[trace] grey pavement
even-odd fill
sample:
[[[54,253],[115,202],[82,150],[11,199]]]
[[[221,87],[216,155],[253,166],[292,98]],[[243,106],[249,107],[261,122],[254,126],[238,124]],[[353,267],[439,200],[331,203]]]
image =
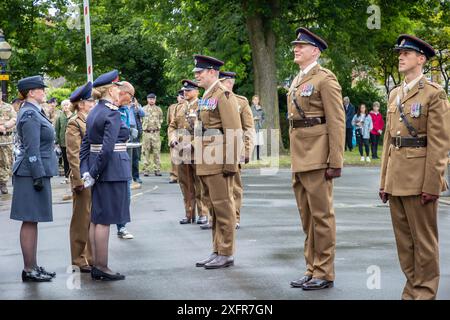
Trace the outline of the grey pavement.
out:
[[[335,181],[335,210],[337,226],[336,279],[334,288],[313,292],[307,292],[289,287],[290,281],[301,276],[304,270],[303,247],[304,236],[291,185],[291,173],[287,170],[281,170],[275,175],[261,175],[259,170],[245,170],[243,176],[245,191],[242,212],[242,228],[237,231],[235,266],[227,269],[209,270],[195,267],[195,261],[208,256],[211,251],[211,232],[202,230],[196,225],[179,225],[184,211],[178,184],[168,184],[168,176],[143,178],[143,189],[133,191],[132,208],[132,222],[127,226],[136,239],[129,240],[117,239],[115,226],[111,226],[110,249],[110,268],[127,276],[126,281],[110,282],[94,282],[88,274],[70,274],[69,225],[71,214],[71,201],[61,201],[69,187],[60,184],[61,178],[54,178],[54,222],[39,224],[38,263],[58,273],[53,283],[21,283],[22,260],[19,241],[20,222],[9,220],[10,196],[0,196],[0,299],[200,299],[399,299],[405,280],[399,266],[388,206],[380,203],[377,197],[379,168],[346,167],[343,172],[343,177]],[[438,299],[450,299],[450,206],[441,203],[439,211],[441,278]],[[378,285],[373,275],[379,271],[379,289],[372,287]]]

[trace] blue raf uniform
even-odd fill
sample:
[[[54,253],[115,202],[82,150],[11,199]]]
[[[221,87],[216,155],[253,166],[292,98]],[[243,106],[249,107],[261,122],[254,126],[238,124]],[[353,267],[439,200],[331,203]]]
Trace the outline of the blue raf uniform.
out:
[[[52,212],[52,198],[50,178],[58,174],[57,169],[57,158],[54,149],[55,132],[51,122],[45,115],[40,105],[36,105],[30,102],[26,101],[20,109],[17,118],[17,133],[19,141],[19,153],[13,166],[13,185],[14,189],[11,210],[11,219],[30,222],[48,222],[53,221]],[[22,79],[18,83],[18,88],[20,92],[25,92],[32,89],[46,88],[43,79],[39,75]]]
[[[122,122],[118,107],[108,100],[99,100],[98,104],[92,109],[87,118],[85,134],[80,151],[80,171],[83,175],[87,172],[95,181],[92,190],[92,199],[91,222],[95,224],[122,224],[130,222],[130,217],[128,195],[128,180],[131,180],[131,171],[130,160],[126,148],[126,142],[129,138],[129,128]],[[118,72],[115,70],[98,77],[93,84],[93,88],[111,84],[122,85],[118,80]]]

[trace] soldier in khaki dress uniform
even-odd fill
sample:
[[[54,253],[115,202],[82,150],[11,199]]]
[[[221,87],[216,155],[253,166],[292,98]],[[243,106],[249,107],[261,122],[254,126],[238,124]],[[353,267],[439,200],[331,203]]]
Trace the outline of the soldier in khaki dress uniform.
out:
[[[240,116],[241,124],[243,132],[243,140],[244,144],[241,149],[239,169],[234,177],[234,191],[233,191],[236,208],[236,229],[240,229],[240,214],[243,196],[243,186],[241,176],[241,163],[247,164],[250,160],[251,155],[253,151],[255,136],[256,136],[252,111],[248,101],[246,97],[235,94],[238,101],[238,109]],[[233,90],[237,73],[221,71],[220,75],[223,85],[231,91]]]
[[[82,273],[90,273],[93,261],[91,245],[89,239],[89,229],[91,217],[91,189],[85,187],[80,172],[80,149],[83,138],[86,132],[86,119],[89,112],[95,104],[95,100],[91,98],[92,88],[92,82],[88,83],[78,88],[71,94],[70,99],[76,114],[69,119],[65,135],[67,157],[70,169],[70,178],[73,195],[73,204],[72,217],[70,225],[70,240],[72,265],[78,267]]]
[[[335,278],[334,265],[336,238],[336,229],[333,205],[333,179],[340,176],[343,163],[345,128],[345,114],[342,102],[341,88],[334,74],[329,70],[324,68],[317,64],[317,60],[323,50],[327,48],[326,42],[305,28],[298,28],[297,33],[297,39],[291,43],[294,45],[294,62],[300,66],[300,72],[293,81],[288,93],[288,106],[290,129],[290,143],[293,177],[293,187],[303,226],[303,230],[306,235],[304,246],[304,254],[306,262],[306,270],[303,277],[290,283],[292,287],[298,287],[304,290],[315,290],[333,287]]]
[[[177,96],[177,103],[170,105],[167,112],[167,119],[166,119],[168,127],[168,136],[170,136],[169,131],[169,126],[174,117],[175,109],[175,107],[179,104],[183,103],[185,99],[184,96],[184,92],[183,90],[179,90]],[[169,183],[177,183],[178,181],[178,164],[175,164],[173,160],[174,157],[171,151],[171,168],[169,180]],[[170,144],[170,138],[169,140],[169,146]]]
[[[16,122],[16,113],[11,105],[10,105],[0,100],[0,190],[1,194],[8,194],[7,184],[12,173],[13,151],[13,132]],[[1,98],[1,91],[0,96]]]
[[[435,299],[439,282],[439,252],[437,218],[438,199],[440,192],[445,190],[447,186],[444,176],[450,139],[450,120],[449,103],[445,91],[438,85],[427,80],[423,74],[423,66],[435,53],[433,48],[422,40],[410,35],[401,35],[398,39],[395,48],[399,53],[399,70],[404,76],[404,81],[390,92],[388,105],[386,133],[384,137],[380,189],[380,196],[383,202],[389,201],[390,210],[401,268],[407,279],[402,295],[402,299]]]
[[[163,120],[163,112],[161,108],[155,104],[156,102],[156,94],[150,93],[147,97],[148,104],[144,107],[144,110],[146,115],[143,120],[143,133],[142,150],[144,154],[144,176],[149,176],[149,171],[154,171],[155,176],[161,176],[160,169],[160,158],[161,142],[160,131]]]
[[[190,80],[183,80],[182,83],[186,100],[176,105],[174,117],[168,127],[170,145],[172,152],[176,158],[175,160],[178,164],[178,177],[180,186],[184,200],[186,214],[179,224],[187,224],[196,222],[196,208],[198,216],[197,224],[206,224],[208,220],[208,209],[202,197],[202,186],[199,178],[196,173],[196,167],[194,161],[194,151],[192,145],[194,138],[194,129],[198,116],[198,87],[196,83]]]
[[[195,62],[194,74],[199,86],[205,89],[203,96],[199,101],[200,121],[194,129],[195,133],[194,149],[197,173],[200,177],[204,191],[212,210],[212,220],[213,252],[209,257],[196,263],[196,267],[202,267],[209,269],[224,268],[234,264],[235,236],[235,205],[233,197],[233,188],[234,176],[238,170],[237,135],[242,134],[237,100],[233,93],[224,87],[219,80],[219,69],[224,63],[214,58],[194,54]]]

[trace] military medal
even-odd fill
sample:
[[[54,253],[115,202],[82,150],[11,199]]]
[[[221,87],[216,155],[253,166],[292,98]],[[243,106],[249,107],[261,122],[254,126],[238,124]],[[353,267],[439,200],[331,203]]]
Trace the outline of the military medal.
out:
[[[301,96],[309,97],[313,93],[314,87],[312,84],[306,84],[301,87]]]
[[[411,107],[411,117],[416,118],[420,117],[421,111],[421,104],[418,102],[414,103],[413,103]]]
[[[212,99],[199,99],[198,104],[200,110],[203,111],[203,110],[208,111],[212,111],[216,109],[218,102],[218,100],[214,98],[210,98]]]

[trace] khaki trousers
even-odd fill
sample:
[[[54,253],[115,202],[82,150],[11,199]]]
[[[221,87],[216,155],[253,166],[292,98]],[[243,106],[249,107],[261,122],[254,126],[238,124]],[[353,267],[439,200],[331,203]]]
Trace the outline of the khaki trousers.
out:
[[[239,169],[234,176],[234,182],[233,195],[235,203],[236,209],[236,222],[240,224],[240,212],[242,204],[243,194],[243,187],[241,175],[241,169],[239,165]]]
[[[203,176],[199,176],[204,189],[204,193],[208,200],[211,206],[212,227],[213,251],[220,255],[229,256],[233,255],[235,250],[235,230],[236,218],[235,213],[236,211],[233,196],[233,187],[234,177],[224,177],[222,173],[219,174]]]
[[[335,218],[333,206],[333,181],[325,179],[325,169],[320,169],[312,171],[296,173],[293,174],[293,187],[300,214],[303,230],[306,236],[304,246],[304,254],[307,268],[305,274],[312,277],[330,281],[334,281],[335,277],[334,265],[336,238],[336,231]]]
[[[407,281],[402,295],[402,299],[435,299],[437,293],[440,275],[439,270],[439,253],[437,219],[437,209],[438,205],[437,201],[423,205],[420,202],[420,196],[393,196],[389,195],[389,202],[392,221],[395,235],[400,266],[406,277]]]
[[[73,192],[73,212],[70,227],[70,240],[72,264],[80,267],[93,264],[91,247],[89,239],[89,233],[91,205],[91,189],[85,189],[79,193]]]
[[[208,216],[208,209],[203,199],[202,194],[202,185],[199,178],[196,174],[195,164],[181,164],[177,165],[178,169],[178,177],[179,183],[183,196],[186,214],[187,218],[195,217],[195,209],[197,206],[197,212],[198,216]]]

